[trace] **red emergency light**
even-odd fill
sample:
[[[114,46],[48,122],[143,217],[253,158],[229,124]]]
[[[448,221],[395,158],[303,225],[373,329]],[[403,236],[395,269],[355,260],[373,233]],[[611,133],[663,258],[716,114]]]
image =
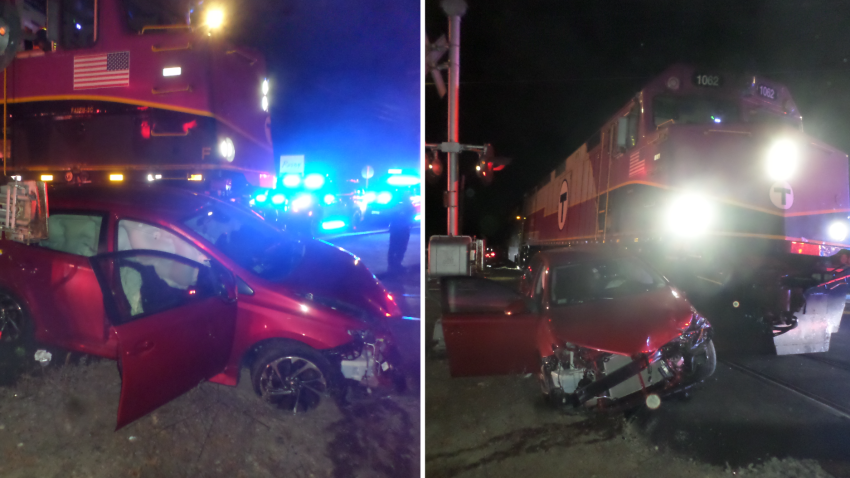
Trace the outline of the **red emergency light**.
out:
[[[805,243],[799,242],[791,242],[790,252],[798,254],[811,255],[820,256],[820,246],[816,244]]]

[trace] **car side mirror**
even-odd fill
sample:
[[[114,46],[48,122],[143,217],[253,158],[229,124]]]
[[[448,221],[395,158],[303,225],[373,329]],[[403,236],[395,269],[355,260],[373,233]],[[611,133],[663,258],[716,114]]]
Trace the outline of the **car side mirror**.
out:
[[[237,278],[232,272],[217,262],[212,262],[211,267],[214,272],[214,276],[218,282],[219,292],[219,296],[223,299],[229,302],[235,302],[237,299]]]

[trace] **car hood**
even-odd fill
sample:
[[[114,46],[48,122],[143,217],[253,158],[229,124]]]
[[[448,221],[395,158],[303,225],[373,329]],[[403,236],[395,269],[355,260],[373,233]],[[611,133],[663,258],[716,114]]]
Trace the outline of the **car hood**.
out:
[[[602,300],[562,307],[555,307],[549,311],[549,326],[553,335],[557,340],[571,343],[583,347],[624,355],[631,356],[641,353],[651,353],[682,334],[682,330],[689,325],[693,312],[690,304],[683,296],[676,297],[669,286],[654,291],[610,300]]]
[[[319,240],[304,241],[305,250],[301,260],[287,276],[274,282],[289,290],[321,304],[336,308],[342,312],[368,322],[378,317],[386,317],[399,315],[398,309],[383,285],[366,267],[358,257],[340,248]]]

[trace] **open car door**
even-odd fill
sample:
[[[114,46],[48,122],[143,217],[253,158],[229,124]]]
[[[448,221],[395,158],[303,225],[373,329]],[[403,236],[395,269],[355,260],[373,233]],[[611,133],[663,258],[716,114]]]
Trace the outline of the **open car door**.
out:
[[[216,263],[205,265],[172,254],[146,250],[133,250],[91,257],[91,262],[103,292],[104,306],[119,341],[119,368],[123,377],[116,429],[121,428],[175,398],[222,371],[230,354],[237,310],[235,281],[232,273]]]
[[[539,369],[539,354],[535,345],[539,316],[524,296],[496,282],[476,277],[458,276],[441,279],[442,305],[442,324],[451,376],[465,376],[488,375],[534,372]]]

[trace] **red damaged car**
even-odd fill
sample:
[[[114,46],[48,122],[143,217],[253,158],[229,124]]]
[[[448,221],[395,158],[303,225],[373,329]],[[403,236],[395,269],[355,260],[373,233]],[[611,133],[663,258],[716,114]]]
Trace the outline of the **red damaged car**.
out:
[[[9,240],[0,240],[0,348],[22,350],[35,341],[69,350],[118,360],[122,381],[117,428],[127,425],[206,380],[235,386],[242,366],[249,367],[254,389],[265,400],[294,413],[312,408],[327,394],[355,381],[371,387],[397,382],[398,361],[389,330],[402,314],[394,299],[356,256],[324,242],[288,236],[248,211],[211,197],[181,190],[125,187],[117,188],[71,188],[50,190],[49,239],[29,245]]]
[[[643,401],[653,409],[660,405],[660,396],[682,390],[714,373],[716,358],[710,325],[675,288],[649,266],[620,250],[600,247],[576,247],[538,253],[523,274],[520,293],[494,281],[472,277],[449,277],[442,280],[442,328],[452,376],[468,376],[535,372],[539,378],[543,392],[551,403],[606,407],[635,405]]]

